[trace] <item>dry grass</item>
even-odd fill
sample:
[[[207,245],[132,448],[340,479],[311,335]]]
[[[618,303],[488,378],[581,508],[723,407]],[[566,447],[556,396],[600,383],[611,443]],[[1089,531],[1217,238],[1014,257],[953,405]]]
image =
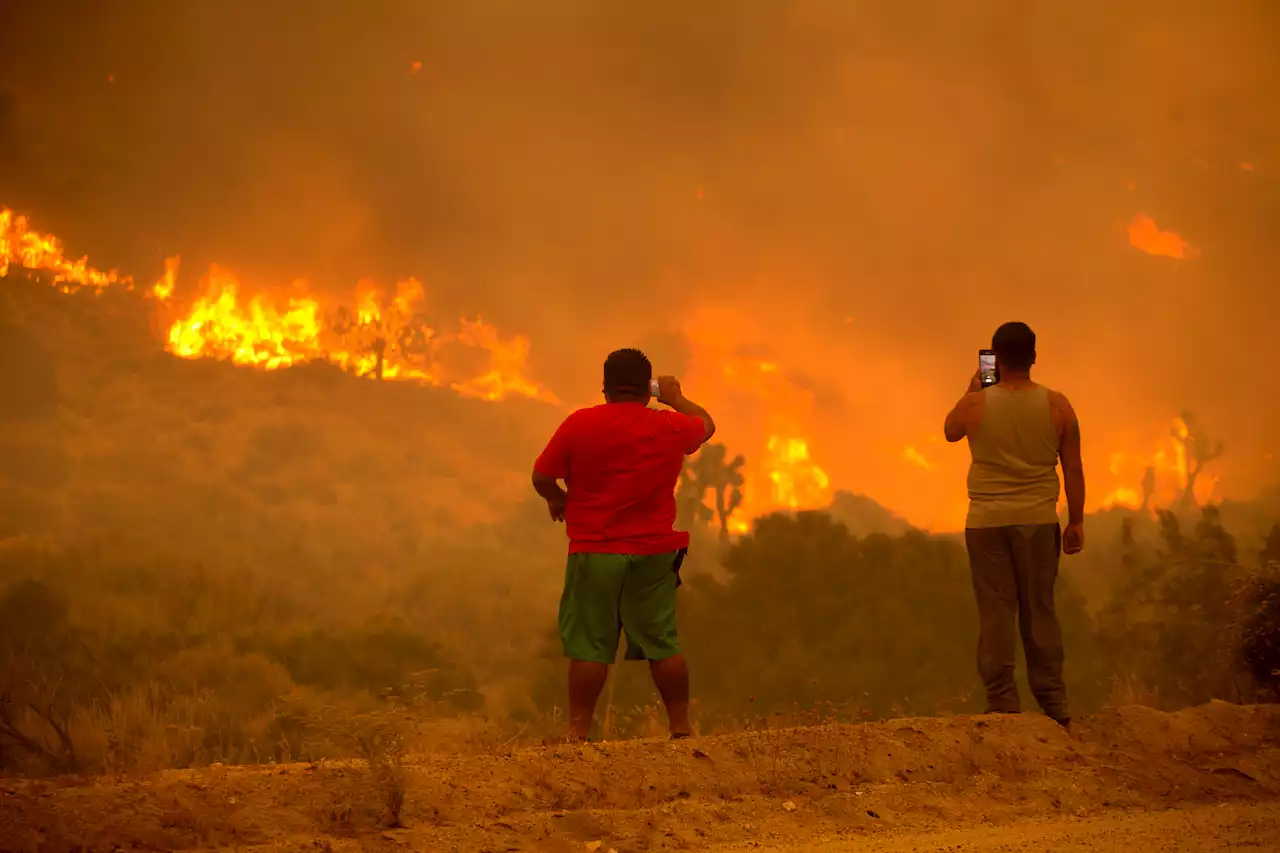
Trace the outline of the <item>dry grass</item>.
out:
[[[1111,707],[1118,707],[1139,706],[1160,709],[1161,706],[1158,689],[1148,686],[1138,677],[1131,673],[1113,676],[1109,703]]]

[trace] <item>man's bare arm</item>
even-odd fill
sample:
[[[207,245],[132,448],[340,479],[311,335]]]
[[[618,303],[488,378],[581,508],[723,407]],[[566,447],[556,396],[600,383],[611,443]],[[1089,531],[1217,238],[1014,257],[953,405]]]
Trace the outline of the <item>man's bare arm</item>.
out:
[[[538,494],[548,501],[562,500],[567,496],[567,492],[560,485],[557,479],[541,474],[535,470],[532,475],[532,484]]]
[[[1083,524],[1086,492],[1082,458],[1080,424],[1072,406],[1065,396],[1055,393],[1052,403],[1059,423],[1060,437],[1059,459],[1063,474],[1063,484],[1068,506],[1068,524]]]
[[[685,397],[679,382],[674,376],[661,376],[656,379],[659,387],[658,400],[680,414],[700,419],[704,423],[705,433],[703,439],[703,444],[714,435],[716,427],[710,414],[702,407]]]
[[[951,443],[955,443],[967,437],[972,414],[981,400],[978,392],[970,392],[960,399],[947,416],[944,423],[944,438]]]
[[[675,412],[700,419],[704,423],[705,430],[704,443],[714,435],[716,428],[715,424],[711,416],[704,408],[682,395],[674,401],[668,404]]]

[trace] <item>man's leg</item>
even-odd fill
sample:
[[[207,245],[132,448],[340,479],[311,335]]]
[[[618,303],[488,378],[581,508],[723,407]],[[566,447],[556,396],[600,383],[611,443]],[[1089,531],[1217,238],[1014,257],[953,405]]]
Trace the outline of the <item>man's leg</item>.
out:
[[[677,654],[658,660],[650,660],[651,674],[668,714],[670,733],[676,737],[687,736],[692,732],[688,714],[689,708],[689,671],[683,654]]]
[[[623,587],[620,608],[622,624],[627,638],[627,660],[641,659],[650,661],[651,674],[667,711],[670,730],[673,736],[687,736],[691,730],[688,714],[689,694],[689,676],[687,664],[679,647],[676,629],[676,601],[677,577],[674,570],[676,553],[631,557]]]
[[[608,665],[592,661],[570,660],[568,678],[569,702],[569,735],[571,740],[584,741],[588,739],[593,722],[594,712],[599,697],[606,683],[609,669]]]
[[[1018,610],[1017,578],[1008,533],[1009,527],[966,529],[965,536],[980,624],[978,651],[978,669],[987,693],[986,713],[1019,713],[1020,703],[1015,677],[1016,655],[1015,623]]]
[[[559,629],[565,656],[569,659],[569,716],[570,738],[584,741],[590,733],[596,704],[607,679],[608,667],[615,660],[621,627],[618,604],[628,559],[625,555],[576,553],[569,555],[566,566],[566,577],[559,610]]]
[[[1018,574],[1019,608],[1019,621],[1027,664],[1028,684],[1037,702],[1046,715],[1064,724],[1070,719],[1063,673],[1064,650],[1060,626],[1056,616],[1055,589],[1061,545],[1061,532],[1057,523],[1045,525],[1031,525],[1014,528],[1011,535]]]

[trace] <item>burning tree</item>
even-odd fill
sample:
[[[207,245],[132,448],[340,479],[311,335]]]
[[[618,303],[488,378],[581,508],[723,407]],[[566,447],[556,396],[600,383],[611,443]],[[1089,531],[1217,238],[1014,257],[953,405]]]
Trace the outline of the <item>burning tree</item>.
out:
[[[345,340],[350,336],[355,336],[361,339],[362,348],[373,355],[375,360],[371,373],[375,379],[383,379],[386,355],[391,329],[380,315],[365,316],[363,312],[351,312],[344,306],[339,306],[331,329]]]
[[[703,503],[703,489],[691,474],[689,467],[682,469],[676,493],[677,509],[677,524],[680,529],[689,530],[695,523],[706,524],[714,517],[714,511]]]
[[[742,488],[745,482],[741,469],[745,464],[745,458],[741,453],[728,462],[726,447],[722,444],[710,444],[704,446],[698,455],[683,471],[677,502],[685,511],[685,523],[696,520],[709,521],[714,512],[702,502],[708,489],[715,493],[714,517],[718,517],[721,541],[728,541],[728,521],[733,512],[741,505],[743,498]]]
[[[379,380],[384,378],[388,353],[392,353],[409,362],[424,362],[428,359],[434,339],[433,333],[423,317],[411,311],[403,295],[397,297],[390,308],[384,311],[365,293],[363,306],[353,311],[344,306],[337,307],[329,327],[346,342],[350,340],[362,352],[373,356],[374,361],[365,374]]]
[[[1172,437],[1181,444],[1186,462],[1186,482],[1177,506],[1184,511],[1199,506],[1195,494],[1195,487],[1197,479],[1207,464],[1216,460],[1223,454],[1224,446],[1221,440],[1213,441],[1203,432],[1203,428],[1192,412],[1184,411],[1179,422],[1172,431]]]

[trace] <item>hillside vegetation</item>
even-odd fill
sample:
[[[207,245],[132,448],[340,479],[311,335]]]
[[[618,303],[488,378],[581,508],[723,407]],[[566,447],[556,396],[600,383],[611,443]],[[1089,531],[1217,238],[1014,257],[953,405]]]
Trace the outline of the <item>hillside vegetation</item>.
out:
[[[528,464],[562,412],[531,401],[478,402],[436,389],[358,379],[322,365],[265,373],[210,361],[183,361],[159,352],[144,310],[128,295],[66,296],[12,277],[0,286],[0,537],[0,770],[25,775],[398,754],[437,719],[482,715],[497,741],[518,742],[556,731],[564,681],[553,625],[562,569],[563,533],[528,494]],[[923,534],[862,499],[844,496],[827,512],[768,516],[725,547],[711,528],[696,527],[682,595],[682,630],[694,673],[697,723],[703,732],[756,728],[776,714],[793,721],[854,721],[981,710],[973,659],[976,622],[963,547],[954,537]],[[1236,506],[1157,516],[1113,512],[1091,520],[1088,560],[1065,560],[1059,595],[1073,700],[1081,713],[1118,700],[1174,709],[1215,699],[1255,701],[1276,695],[1279,535],[1266,508]],[[600,725],[612,737],[658,732],[662,723],[643,668],[624,667],[607,692]]]

